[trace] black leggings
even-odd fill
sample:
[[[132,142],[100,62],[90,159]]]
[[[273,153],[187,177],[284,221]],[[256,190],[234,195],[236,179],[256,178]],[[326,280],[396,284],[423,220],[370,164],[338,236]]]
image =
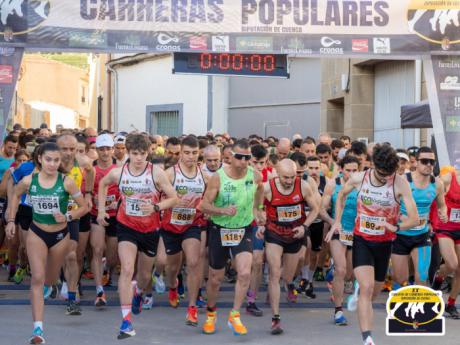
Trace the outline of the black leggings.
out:
[[[61,241],[66,237],[68,233],[68,229],[67,226],[63,229],[59,231],[55,232],[48,232],[41,229],[34,223],[32,222],[30,226],[30,230],[35,233],[47,246],[49,250],[51,248]]]

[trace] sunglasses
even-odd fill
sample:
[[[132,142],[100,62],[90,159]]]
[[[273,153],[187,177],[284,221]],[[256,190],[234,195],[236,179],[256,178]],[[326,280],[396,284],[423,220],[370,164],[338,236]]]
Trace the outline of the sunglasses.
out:
[[[436,161],[433,159],[432,159],[423,158],[418,160],[421,164],[426,165],[431,164],[429,165],[434,166]]]
[[[394,174],[392,173],[382,172],[376,169],[375,171],[379,176],[383,178],[388,177]]]
[[[244,154],[236,153],[232,151],[231,152],[234,158],[238,160],[242,160],[249,161],[252,157],[252,155],[250,154]]]

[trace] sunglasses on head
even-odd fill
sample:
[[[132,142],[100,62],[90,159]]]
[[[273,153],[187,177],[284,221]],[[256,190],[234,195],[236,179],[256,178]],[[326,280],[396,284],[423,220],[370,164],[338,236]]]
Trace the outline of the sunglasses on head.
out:
[[[429,165],[434,166],[436,161],[433,159],[422,158],[418,160],[421,164],[426,165],[431,164]]]
[[[246,154],[236,153],[232,151],[233,152],[231,152],[234,158],[238,160],[242,160],[249,161],[251,159],[252,155],[250,154]]]
[[[417,153],[419,149],[419,148],[416,147],[412,147],[407,150],[410,154],[417,154]]]

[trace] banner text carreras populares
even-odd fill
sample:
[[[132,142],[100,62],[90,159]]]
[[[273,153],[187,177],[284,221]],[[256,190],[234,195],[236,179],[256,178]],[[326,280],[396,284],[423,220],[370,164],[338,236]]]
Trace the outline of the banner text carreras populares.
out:
[[[0,44],[7,44],[36,49],[108,51],[223,51],[289,53],[301,55],[423,55],[434,51],[460,53],[460,0],[300,0],[10,0],[0,2]]]

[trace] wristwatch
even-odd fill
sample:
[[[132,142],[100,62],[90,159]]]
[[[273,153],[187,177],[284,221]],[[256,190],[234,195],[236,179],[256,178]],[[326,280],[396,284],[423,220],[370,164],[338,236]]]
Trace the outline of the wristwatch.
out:
[[[66,213],[66,218],[67,222],[71,222],[73,219],[72,215],[70,213]]]
[[[153,205],[154,209],[155,212],[160,212],[161,209],[160,208],[158,204],[154,204],[154,207]]]

